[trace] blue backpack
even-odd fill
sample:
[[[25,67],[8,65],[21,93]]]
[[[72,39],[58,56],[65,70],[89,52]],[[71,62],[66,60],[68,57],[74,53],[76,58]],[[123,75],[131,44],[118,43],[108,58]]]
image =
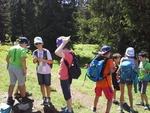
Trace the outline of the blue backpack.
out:
[[[107,60],[109,59],[101,56],[98,56],[96,57],[92,60],[88,69],[87,68],[86,76],[91,80],[95,82],[103,80],[106,76],[104,78],[103,71],[104,70]]]
[[[133,79],[132,74],[133,76],[133,70],[132,65],[130,61],[123,61],[120,66],[120,76],[125,82],[130,81],[134,80]]]

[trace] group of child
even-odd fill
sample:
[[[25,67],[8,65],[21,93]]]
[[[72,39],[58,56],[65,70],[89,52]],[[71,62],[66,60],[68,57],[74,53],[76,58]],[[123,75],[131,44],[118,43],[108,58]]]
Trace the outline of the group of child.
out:
[[[112,103],[119,105],[118,111],[122,111],[123,110],[122,105],[124,101],[124,91],[125,83],[127,86],[130,105],[130,111],[134,111],[133,107],[132,86],[133,82],[125,82],[122,78],[118,76],[120,72],[120,66],[123,61],[123,59],[126,59],[131,62],[133,66],[137,68],[140,82],[139,83],[139,89],[141,96],[141,102],[137,103],[139,105],[145,106],[145,110],[149,110],[150,108],[148,102],[148,98],[146,94],[146,91],[148,83],[144,78],[150,71],[150,64],[146,60],[146,53],[141,51],[138,55],[140,62],[139,67],[137,60],[134,59],[135,55],[134,48],[130,47],[126,49],[125,55],[122,59],[120,53],[116,53],[112,55],[112,59],[110,58],[111,52],[111,48],[108,46],[103,46],[98,53],[98,55],[100,55],[104,57],[109,58],[106,63],[106,65],[104,69],[104,77],[108,73],[113,76],[108,76],[104,79],[101,81],[96,82],[95,93],[94,103],[93,104],[92,111],[94,112],[98,111],[96,110],[99,97],[103,94],[101,93],[104,92],[107,102],[106,112],[104,113],[109,113],[111,108]],[[28,42],[27,38],[21,36],[20,41],[18,46],[12,47],[9,51],[6,59],[7,63],[7,67],[9,72],[10,78],[10,84],[8,92],[8,104],[13,104],[14,101],[12,97],[14,86],[17,79],[19,82],[18,87],[22,97],[22,101],[26,102],[30,101],[33,102],[33,100],[27,98],[26,94],[24,93],[26,92],[25,85],[25,81],[26,69],[27,69],[25,60],[26,56],[25,49],[28,43]],[[53,63],[53,62],[51,54],[49,50],[44,48],[43,47],[44,43],[41,37],[35,37],[34,40],[34,46],[38,49],[34,50],[32,55],[33,59],[33,63],[36,63],[37,65],[36,69],[38,81],[42,95],[42,105],[46,105],[50,104],[51,99],[50,98],[51,89],[50,91],[51,79],[51,71],[52,67],[49,65]],[[73,113],[72,106],[71,89],[70,91],[71,84],[71,80],[70,80],[67,66],[65,64],[65,59],[68,63],[70,67],[71,64],[73,59],[70,42],[70,37],[71,36],[67,37],[62,36],[56,39],[57,50],[56,48],[55,53],[55,54],[61,58],[60,63],[59,73],[60,83],[64,97],[65,100],[67,105],[65,109],[60,113]],[[116,98],[116,91],[117,91],[120,90],[120,99],[119,102]],[[112,85],[113,83],[113,87],[112,89]]]
[[[110,57],[111,52],[111,48],[108,46],[103,46],[98,53],[99,54],[109,59],[106,64],[103,75],[106,76],[108,72],[113,76],[107,76],[106,79],[104,79],[101,81],[96,82],[95,92],[95,96],[94,103],[92,109],[93,113],[94,112],[98,111],[96,110],[99,97],[102,95],[102,91],[104,93],[107,100],[107,104],[106,111],[105,113],[109,113],[111,108],[112,103],[119,105],[118,111],[121,112],[123,111],[123,103],[125,102],[124,98],[125,84],[127,87],[128,94],[130,105],[128,112],[129,111],[133,113],[137,112],[133,109],[133,98],[132,94],[133,80],[129,81],[125,81],[120,75],[120,67],[121,63],[125,61],[129,61],[131,63],[132,67],[137,69],[137,71],[139,78],[139,91],[141,95],[141,102],[139,102],[135,105],[143,105],[145,110],[150,110],[150,108],[148,102],[148,98],[146,94],[147,84],[148,86],[148,80],[144,78],[149,74],[150,70],[150,64],[147,60],[146,62],[146,52],[141,51],[138,55],[139,61],[140,59],[140,64],[138,64],[138,62],[135,58],[135,52],[133,47],[129,47],[126,49],[125,56],[121,58],[121,55],[118,53],[116,53],[112,55],[112,60]],[[120,97],[119,102],[116,98],[116,91],[117,91],[120,90]],[[90,65],[86,64],[87,67]],[[113,83],[113,88],[110,86],[112,86]],[[112,81],[112,84],[111,83]]]

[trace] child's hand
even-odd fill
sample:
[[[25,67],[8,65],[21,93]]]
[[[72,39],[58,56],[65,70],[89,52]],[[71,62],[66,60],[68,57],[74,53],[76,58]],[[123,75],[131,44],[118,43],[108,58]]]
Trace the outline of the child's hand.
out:
[[[35,63],[36,62],[38,61],[38,57],[35,56],[33,59]]]
[[[63,39],[63,44],[67,44],[69,42],[70,38],[70,36],[66,37],[61,38]]]
[[[44,62],[44,59],[42,58],[38,58],[39,63],[40,62]]]

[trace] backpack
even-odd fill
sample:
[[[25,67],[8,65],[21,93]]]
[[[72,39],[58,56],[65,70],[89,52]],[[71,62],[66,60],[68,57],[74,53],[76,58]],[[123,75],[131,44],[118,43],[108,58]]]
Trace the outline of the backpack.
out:
[[[43,55],[43,59],[46,59],[47,61],[47,52],[45,48],[44,47]],[[34,52],[34,54],[37,58],[38,56],[38,50],[37,48]],[[54,64],[48,64],[51,68],[52,70],[53,65]]]
[[[95,82],[100,81],[107,77],[109,74],[109,73],[104,77],[103,71],[104,71],[105,66],[108,59],[108,58],[101,56],[97,55],[91,62],[89,67],[88,68],[86,72],[86,76],[85,77],[87,76],[89,79]]]
[[[68,69],[69,77],[73,79],[78,79],[81,74],[81,69],[77,58],[75,54],[70,52],[70,53],[73,57],[73,59],[72,63],[70,67],[69,66],[68,62],[65,60],[64,61],[64,62]]]
[[[33,103],[31,102],[29,103],[18,103],[12,107],[12,111],[15,113],[31,113],[32,111]]]
[[[126,82],[135,80],[134,79],[134,75],[135,75],[133,71],[134,70],[136,69],[132,67],[132,63],[129,61],[127,60],[129,59],[123,59],[123,61],[120,66],[120,77]]]

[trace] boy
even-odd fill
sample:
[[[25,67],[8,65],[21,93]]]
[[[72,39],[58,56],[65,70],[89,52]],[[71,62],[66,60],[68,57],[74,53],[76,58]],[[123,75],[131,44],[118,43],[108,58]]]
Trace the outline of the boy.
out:
[[[64,59],[65,60],[68,62],[69,66],[70,66],[73,60],[73,57],[70,52],[71,52],[70,48],[71,49],[69,41],[70,37],[71,36],[67,37],[62,36],[58,38],[57,37],[56,43],[58,48],[55,50],[55,54],[60,57],[61,57],[59,72],[59,76],[62,90],[63,94],[67,104],[67,108],[63,111],[60,113],[73,113],[72,108],[72,103],[71,92],[70,88],[71,82],[72,81],[69,77],[67,65],[66,67]]]
[[[50,51],[44,48],[43,47],[44,42],[43,41],[41,37],[35,37],[34,40],[34,44],[37,49],[34,51],[32,56],[33,58],[33,63],[37,63],[36,72],[37,72],[38,82],[39,83],[42,95],[42,100],[41,105],[46,105],[50,104],[50,95],[51,89],[50,91],[51,79],[51,68],[49,64],[52,64],[52,62],[53,64],[51,55]],[[44,51],[46,51],[46,56],[45,56],[44,55]],[[46,57],[47,57],[47,59],[45,58]],[[46,92],[45,90],[46,88]]]
[[[118,81],[118,74],[117,76],[116,72],[119,66],[121,55],[118,53],[114,53],[112,57],[114,62],[115,68],[116,66],[116,71],[112,73],[112,81],[114,90],[113,103],[117,105],[119,105],[119,101],[117,100],[116,99],[116,91],[119,91],[120,89],[120,87]]]
[[[146,76],[150,73],[150,64],[147,60],[146,62],[146,52],[143,52],[143,51],[138,54],[139,61],[140,59],[139,70],[140,70],[139,79],[140,80],[139,83],[139,91],[141,95],[141,102],[137,103],[137,105],[141,105],[144,106],[144,100],[146,104],[145,105],[144,109],[146,110],[150,110],[150,107],[148,103],[148,95],[147,97],[146,92],[148,84],[148,80],[146,80]]]
[[[8,91],[8,95],[7,104],[9,105],[13,105],[14,103],[14,101],[12,95],[17,79],[18,81],[18,85],[22,99],[21,102],[25,103],[28,102],[33,102],[33,100],[32,100],[28,98],[27,99],[25,92],[26,94],[25,82],[25,78],[27,73],[26,60],[26,48],[28,44],[28,39],[25,37],[20,37],[19,40],[19,44],[12,47],[10,49],[8,52],[8,54],[6,58],[7,66],[8,72],[9,70],[10,80],[10,85]]]
[[[106,111],[105,113],[109,113],[110,112],[111,104],[112,106],[113,92],[112,85],[111,80],[112,82],[111,78],[111,74],[115,71],[115,67],[113,63],[113,60],[108,57],[110,57],[111,52],[111,48],[108,46],[103,46],[99,52],[100,55],[104,57],[109,58],[108,60],[107,60],[104,70],[103,74],[104,74],[105,77],[109,72],[109,76],[106,77],[101,81],[96,82],[95,93],[94,105],[92,109],[93,112],[96,112],[96,109],[98,101],[100,96],[102,96],[102,91],[103,91],[107,100],[107,104]],[[96,58],[97,60],[99,56],[97,56]]]

